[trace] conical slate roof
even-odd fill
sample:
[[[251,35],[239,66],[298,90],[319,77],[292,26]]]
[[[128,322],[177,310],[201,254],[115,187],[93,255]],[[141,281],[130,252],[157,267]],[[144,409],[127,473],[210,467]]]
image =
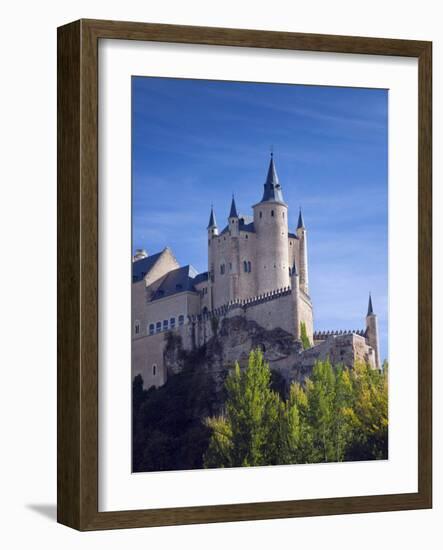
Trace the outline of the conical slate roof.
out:
[[[301,208],[300,207],[299,214],[297,228],[298,229],[303,228],[305,227],[303,217]]]
[[[267,176],[266,181],[264,185],[264,191],[263,196],[261,202],[274,201],[280,202],[284,203],[282,192],[282,190],[277,173],[272,152]]]
[[[211,211],[209,221],[207,228],[208,229],[215,227],[217,227],[217,225],[214,211],[212,205],[211,207]]]
[[[233,194],[232,199],[230,211],[229,218],[238,218],[238,215],[235,202],[234,196]]]
[[[367,316],[375,314],[373,312],[373,308],[371,294],[369,294],[368,310],[367,315]]]

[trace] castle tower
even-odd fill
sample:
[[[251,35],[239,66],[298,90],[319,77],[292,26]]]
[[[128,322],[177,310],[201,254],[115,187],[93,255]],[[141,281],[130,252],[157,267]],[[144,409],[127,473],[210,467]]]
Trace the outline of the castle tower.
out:
[[[229,225],[230,235],[234,237],[238,237],[239,235],[239,217],[237,211],[234,195],[233,194],[231,205],[230,212],[228,220]]]
[[[261,294],[273,290],[289,286],[289,267],[287,206],[283,199],[282,190],[277,174],[272,152],[263,195],[261,201],[253,206],[254,216],[254,226],[256,234],[256,255],[254,267],[257,293]]]
[[[229,300],[232,301],[238,298],[239,294],[239,284],[240,262],[240,242],[239,244],[240,228],[239,226],[240,222],[234,196],[233,194],[228,220],[228,224],[230,237],[229,262],[227,267],[229,276]]]
[[[307,245],[307,234],[306,229],[303,218],[302,212],[300,207],[298,222],[296,233],[299,239],[299,247],[300,255],[299,253],[300,275],[300,288],[305,294],[309,295],[309,285],[308,268]]]
[[[373,348],[375,355],[375,365],[377,369],[381,369],[379,342],[378,325],[377,316],[374,314],[373,309],[371,294],[369,294],[368,312],[366,318],[366,337],[369,345]]]
[[[299,282],[299,277],[295,262],[295,260],[291,269],[290,267],[290,271],[291,287],[292,291],[291,296],[293,304],[292,308],[294,317],[294,336],[296,339],[300,339],[300,325],[299,302],[300,297]]]
[[[208,295],[210,307],[211,311],[213,308],[213,286],[214,280],[215,258],[214,241],[214,237],[218,236],[218,229],[214,211],[211,205],[211,209],[209,221],[207,228],[208,234]]]

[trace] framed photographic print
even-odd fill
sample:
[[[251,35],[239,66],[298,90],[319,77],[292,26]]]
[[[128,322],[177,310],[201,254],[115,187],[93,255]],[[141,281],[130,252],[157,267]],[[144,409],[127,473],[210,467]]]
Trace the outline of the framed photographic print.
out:
[[[88,530],[428,508],[432,507],[431,243],[431,42],[87,20],[80,20],[58,29],[58,521],[76,529]]]

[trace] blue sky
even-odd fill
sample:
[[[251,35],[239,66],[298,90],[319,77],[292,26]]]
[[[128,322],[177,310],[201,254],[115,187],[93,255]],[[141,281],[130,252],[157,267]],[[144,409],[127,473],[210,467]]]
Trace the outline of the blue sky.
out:
[[[388,92],[384,90],[138,77],[132,77],[133,117],[132,142],[133,179],[133,248],[146,248],[151,255],[167,246],[171,247],[181,265],[192,264],[201,272],[207,269],[207,225],[212,202],[219,226],[225,225],[233,192],[241,214],[252,214],[251,206],[261,198],[272,146],[284,197],[289,206],[289,228],[295,230],[300,205],[308,232],[310,292],[314,305],[315,330],[364,328],[369,291],[372,291],[374,309],[378,316],[383,360],[387,356],[388,260],[387,224],[388,189],[387,184]]]

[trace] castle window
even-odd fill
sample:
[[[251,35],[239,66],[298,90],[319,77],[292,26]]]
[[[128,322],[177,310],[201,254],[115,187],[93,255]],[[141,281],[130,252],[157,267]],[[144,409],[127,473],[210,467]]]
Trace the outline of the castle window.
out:
[[[247,263],[248,271],[250,274],[251,270],[251,262],[249,261]]]
[[[211,244],[211,242],[209,239],[208,241],[208,246],[212,245]]]
[[[164,320],[163,323],[163,330],[168,330],[169,326],[169,322],[168,320]]]
[[[262,213],[260,210],[259,215],[260,220],[262,217]]]
[[[157,333],[161,332],[161,323],[160,321],[156,323],[156,331]]]
[[[271,216],[274,217],[274,210],[271,210]]]
[[[135,334],[139,334],[140,332],[140,325],[139,321],[135,321],[135,323],[134,330]]]
[[[152,322],[149,326],[149,333],[150,335],[154,334],[155,330],[155,326]]]
[[[248,234],[247,235],[246,233],[245,238],[248,239]]]
[[[178,323],[179,325],[183,325],[184,323],[184,315],[179,315],[178,319]]]
[[[155,376],[157,372],[157,366],[158,365],[154,364],[152,366],[152,372],[153,376]]]
[[[246,274],[247,270],[247,262],[245,261],[243,263],[244,271]]]
[[[291,247],[293,243],[291,242],[293,241],[290,241],[290,245]]]
[[[222,275],[225,274],[225,264],[221,264],[220,267],[220,272]]]
[[[175,328],[175,317],[171,317],[173,318],[170,318],[170,328],[173,329]]]
[[[282,217],[284,220],[285,215],[284,210],[282,213]]]
[[[232,271],[232,264],[230,261],[229,266],[229,270]]]

